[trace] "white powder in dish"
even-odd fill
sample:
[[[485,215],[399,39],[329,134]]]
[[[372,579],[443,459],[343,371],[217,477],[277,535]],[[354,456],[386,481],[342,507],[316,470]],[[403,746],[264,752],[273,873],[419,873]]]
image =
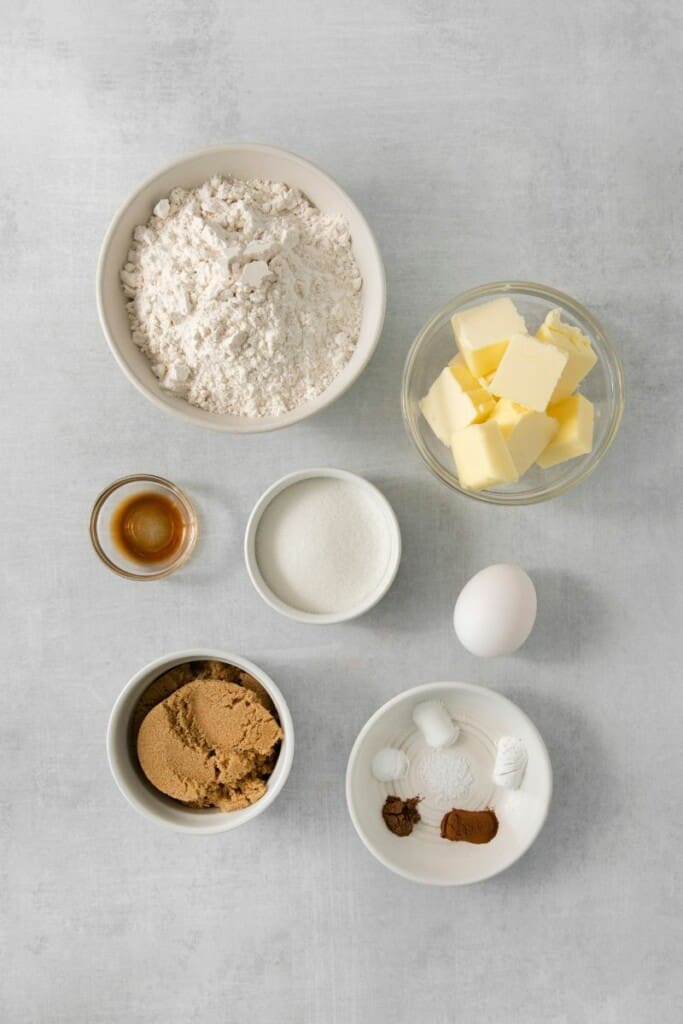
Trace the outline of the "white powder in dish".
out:
[[[365,488],[349,480],[320,476],[294,483],[278,494],[266,508],[258,525],[255,540],[256,561],[266,584],[285,603],[301,611],[316,614],[330,614],[350,611],[368,599],[386,576],[392,553],[392,541],[383,511]]]
[[[502,736],[499,740],[497,746],[493,777],[495,784],[507,789],[517,789],[521,784],[527,764],[527,758],[526,747],[520,738],[512,736]]]
[[[467,797],[474,782],[474,777],[469,760],[454,748],[430,749],[419,762],[416,769],[416,775],[423,795],[440,806],[450,805]]]
[[[426,743],[432,748],[443,748],[451,745],[457,741],[460,731],[459,727],[452,719],[442,701],[432,699],[415,704],[412,714],[413,721],[420,731]]]
[[[372,759],[371,769],[374,777],[377,781],[384,783],[399,780],[405,776],[409,767],[409,759],[402,749],[386,747],[379,750]]]
[[[299,191],[283,183],[215,177],[194,190],[176,189],[157,203],[148,223],[136,227],[127,261],[120,274],[127,305],[133,340],[146,356],[163,388],[195,405],[215,413],[254,417],[277,416],[310,401],[327,389],[352,357],[360,332],[362,280],[352,250],[348,224],[342,217],[323,214]]]

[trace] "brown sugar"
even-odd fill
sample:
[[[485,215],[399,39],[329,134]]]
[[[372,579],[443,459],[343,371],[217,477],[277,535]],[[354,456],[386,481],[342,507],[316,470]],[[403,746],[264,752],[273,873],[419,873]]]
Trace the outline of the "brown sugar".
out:
[[[142,696],[131,722],[131,736],[142,771],[153,786],[166,795],[194,807],[216,807],[229,811],[249,806],[265,793],[268,780],[275,766],[283,733],[270,698],[257,681],[237,668],[223,663],[197,662],[179,665],[155,680]]]

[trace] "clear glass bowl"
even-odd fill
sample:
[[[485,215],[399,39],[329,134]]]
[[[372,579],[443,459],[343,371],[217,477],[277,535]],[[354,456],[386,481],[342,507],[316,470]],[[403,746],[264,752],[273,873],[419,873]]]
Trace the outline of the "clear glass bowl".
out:
[[[129,476],[116,480],[99,495],[92,509],[90,521],[90,536],[94,549],[104,564],[112,571],[125,578],[133,580],[149,580],[160,579],[170,575],[188,560],[195,546],[198,534],[198,522],[195,510],[188,496],[172,482],[158,476],[142,474]],[[176,506],[183,522],[183,531],[180,544],[172,557],[164,561],[142,562],[128,557],[115,543],[112,531],[113,517],[123,502],[137,494],[159,494],[173,502]]]
[[[502,505],[522,505],[545,501],[564,493],[585,479],[599,464],[616,435],[623,415],[624,401],[623,371],[613,343],[595,317],[586,309],[568,295],[545,286],[527,282],[511,281],[484,285],[457,296],[438,311],[417,336],[409,352],[404,369],[402,389],[402,410],[407,431],[418,452],[431,471],[450,488],[477,500]],[[576,326],[591,339],[598,361],[579,388],[594,405],[595,414],[593,450],[588,454],[547,469],[533,466],[518,482],[476,492],[461,488],[450,450],[438,440],[422,415],[418,404],[440,372],[457,352],[450,321],[454,313],[503,296],[511,298],[526,321],[528,330],[534,334],[551,309],[560,307],[565,321]]]

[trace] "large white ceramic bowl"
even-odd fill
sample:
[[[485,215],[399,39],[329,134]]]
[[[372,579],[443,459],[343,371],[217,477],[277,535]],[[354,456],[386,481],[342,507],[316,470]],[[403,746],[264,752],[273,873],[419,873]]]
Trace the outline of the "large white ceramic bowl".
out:
[[[349,758],[346,779],[347,804],[355,829],[368,850],[387,868],[412,881],[441,886],[461,885],[485,880],[508,868],[529,849],[544,825],[552,794],[552,772],[548,752],[536,727],[515,704],[492,690],[466,683],[442,682],[419,686],[403,692],[384,705],[369,719],[357,738]],[[415,705],[430,698],[442,701],[461,730],[453,750],[467,760],[471,779],[466,797],[444,801],[425,790],[421,766],[430,751],[411,719]],[[440,837],[439,824],[443,815],[454,806],[469,810],[492,808],[500,821],[497,835],[485,846],[449,841]],[[492,777],[497,741],[506,734],[522,738],[529,759],[520,788],[514,791],[495,786]],[[398,837],[387,829],[380,811],[389,794],[403,797],[424,796],[419,808],[422,819],[409,837]],[[372,776],[372,757],[385,746],[402,749],[411,763],[407,775],[397,782],[380,783]]]
[[[130,195],[113,219],[103,242],[97,269],[96,291],[100,321],[113,355],[128,379],[154,404],[180,418],[200,426],[232,433],[264,432],[292,425],[317,413],[332,403],[352,385],[367,365],[378,343],[384,321],[386,301],[385,273],[379,249],[369,226],[359,209],[335,181],[313,164],[285,150],[260,144],[234,143],[200,151],[173,162],[149,178]],[[175,187],[194,188],[218,173],[246,179],[259,178],[285,182],[300,189],[322,212],[343,215],[350,226],[353,251],[363,278],[361,330],[352,359],[328,388],[314,400],[278,417],[251,418],[217,414],[193,406],[162,388],[153,373],[145,356],[133,343],[119,273],[126,260],[134,228],[148,220],[155,204]]]
[[[291,715],[281,692],[269,676],[247,659],[227,652],[208,649],[191,649],[164,656],[145,666],[125,686],[112,710],[107,735],[107,751],[110,768],[121,793],[137,811],[152,821],[178,831],[203,835],[229,831],[246,823],[262,813],[274,802],[286,782],[292,765],[294,749],[294,733]],[[141,697],[149,685],[167,671],[186,662],[203,660],[220,661],[236,666],[254,677],[266,690],[274,703],[283,732],[283,739],[275,768],[268,781],[266,793],[258,801],[246,808],[227,812],[212,808],[202,809],[187,807],[157,791],[146,779],[140,767],[134,747],[131,725],[132,715]]]

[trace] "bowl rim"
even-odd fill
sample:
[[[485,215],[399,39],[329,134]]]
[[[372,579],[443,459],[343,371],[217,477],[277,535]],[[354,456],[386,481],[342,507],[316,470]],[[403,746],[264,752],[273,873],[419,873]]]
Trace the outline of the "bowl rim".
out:
[[[187,562],[195,549],[199,533],[199,521],[195,506],[184,489],[166,478],[153,474],[133,474],[118,478],[102,490],[95,500],[91,511],[89,523],[89,534],[92,545],[100,560],[112,571],[122,577],[136,582],[162,579],[169,576]],[[180,501],[188,514],[191,528],[188,542],[175,560],[164,568],[157,571],[146,573],[135,573],[114,562],[106,553],[100,542],[99,535],[99,516],[106,501],[122,487],[129,484],[149,482],[166,488]]]
[[[546,744],[539,730],[523,709],[507,697],[492,688],[471,683],[452,681],[444,681],[421,684],[400,692],[380,706],[369,718],[359,732],[349,753],[345,778],[345,792],[348,811],[355,830],[362,843],[381,865],[394,873],[415,883],[445,888],[477,884],[501,874],[525,855],[541,833],[547,819],[553,795],[553,778],[552,765]],[[416,698],[445,689],[455,692],[461,691],[483,693],[509,706],[524,718],[530,730],[537,740],[548,782],[548,793],[538,826],[512,860],[491,874],[471,881],[452,881],[424,878],[390,862],[365,834],[359,820],[351,794],[353,774],[361,745],[372,728],[390,709],[408,698]]]
[[[375,485],[365,478],[347,470],[330,467],[315,467],[288,473],[276,481],[265,490],[256,503],[249,517],[245,531],[243,550],[247,570],[252,584],[259,595],[271,608],[294,621],[320,625],[336,624],[360,617],[381,601],[394,583],[402,558],[402,541],[400,527],[395,511],[386,497]],[[256,555],[256,537],[261,519],[267,508],[278,495],[291,486],[315,477],[325,477],[344,480],[362,488],[381,509],[386,517],[392,544],[392,560],[385,574],[375,590],[360,604],[343,612],[317,613],[303,611],[282,600],[269,586],[261,572]]]
[[[404,427],[414,447],[432,473],[450,489],[476,501],[503,506],[521,506],[541,503],[564,494],[586,479],[599,465],[616,437],[623,418],[625,399],[625,388],[623,367],[614,343],[594,314],[571,296],[549,286],[522,280],[505,280],[484,284],[457,295],[441,306],[417,334],[409,349],[404,366],[401,388],[401,404]],[[566,308],[579,319],[586,321],[607,352],[610,372],[615,384],[615,400],[612,404],[609,428],[599,447],[593,450],[582,471],[570,480],[560,480],[557,484],[536,493],[521,494],[487,491],[471,491],[461,487],[454,476],[446,471],[433,457],[414,428],[409,409],[409,384],[423,340],[439,319],[461,306],[478,299],[484,299],[517,292],[544,299]]]
[[[289,150],[267,144],[250,142],[231,142],[196,150],[172,160],[150,175],[128,193],[115,212],[105,234],[99,250],[95,278],[96,303],[100,325],[111,353],[119,367],[136,389],[157,407],[174,416],[197,427],[235,434],[266,433],[292,426],[323,411],[353,386],[365,370],[376,350],[383,332],[387,303],[386,273],[379,245],[367,219],[348,193],[328,174],[314,163]],[[297,407],[281,417],[267,417],[265,423],[255,419],[250,425],[222,423],[220,414],[211,414],[214,418],[200,421],[193,414],[191,405],[186,409],[167,404],[135,375],[121,353],[106,316],[104,295],[105,269],[112,241],[122,219],[137,196],[153,185],[155,181],[177,167],[207,156],[237,151],[248,151],[286,158],[313,172],[333,189],[341,193],[364,227],[375,268],[379,307],[374,335],[352,377],[342,388],[338,386],[339,376],[313,401]]]
[[[264,812],[275,800],[285,785],[292,767],[295,745],[293,721],[288,705],[281,691],[269,675],[247,658],[218,649],[202,647],[176,651],[156,658],[137,671],[127,682],[114,702],[108,721],[106,737],[106,750],[110,771],[119,790],[129,804],[141,815],[156,824],[176,832],[198,835],[214,835],[238,828]],[[119,750],[118,737],[122,726],[127,732],[130,713],[123,719],[126,704],[133,695],[164,672],[182,663],[196,660],[214,660],[228,663],[246,671],[264,686],[276,706],[284,736],[277,762],[278,767],[282,758],[282,771],[276,782],[259,800],[243,809],[239,819],[231,818],[231,812],[215,813],[209,809],[211,820],[204,824],[185,824],[179,821],[171,821],[155,813],[146,805],[139,801],[135,793],[127,784],[118,767],[120,756],[127,757],[127,750],[122,756]],[[150,679],[151,672],[157,675]]]

